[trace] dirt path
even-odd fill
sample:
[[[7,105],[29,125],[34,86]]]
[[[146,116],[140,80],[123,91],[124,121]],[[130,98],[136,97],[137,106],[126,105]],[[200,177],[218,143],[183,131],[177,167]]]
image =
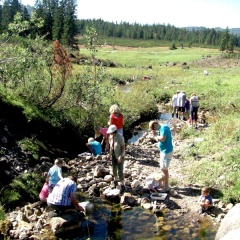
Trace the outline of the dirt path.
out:
[[[178,140],[178,134],[173,131],[173,138],[174,150],[173,157],[170,164],[169,171],[169,177],[171,190],[169,196],[170,194],[170,209],[175,210],[179,212],[185,213],[188,217],[193,218],[193,216],[197,222],[200,216],[198,212],[199,208],[198,201],[201,191],[202,186],[195,184],[190,183],[189,178],[190,171],[187,170],[191,163],[189,159],[188,161],[183,155],[186,150],[190,147],[191,141],[190,139]],[[156,145],[156,143],[144,142],[140,143],[134,143],[128,146],[127,151],[136,160],[140,166],[140,168],[144,167],[144,174],[150,174],[154,172],[160,172],[158,161],[159,159],[159,150]],[[214,215],[210,216],[214,220]]]

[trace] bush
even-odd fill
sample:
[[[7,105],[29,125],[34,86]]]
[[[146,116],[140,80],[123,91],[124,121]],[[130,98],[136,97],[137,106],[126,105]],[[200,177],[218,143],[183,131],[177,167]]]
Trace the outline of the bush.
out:
[[[39,190],[41,189],[42,183],[43,182],[39,181],[40,177],[38,174],[32,173],[24,173],[13,180],[13,182],[7,186],[5,188],[2,193],[0,197],[0,202],[3,204],[8,206],[9,207],[13,207],[16,202],[23,201],[31,201],[37,199],[39,194]]]

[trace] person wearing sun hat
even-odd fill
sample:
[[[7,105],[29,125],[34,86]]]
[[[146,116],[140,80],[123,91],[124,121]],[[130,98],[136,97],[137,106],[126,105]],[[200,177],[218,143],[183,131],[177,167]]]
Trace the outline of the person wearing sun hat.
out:
[[[108,127],[107,134],[109,134],[109,141],[110,151],[108,157],[112,162],[112,167],[114,178],[114,182],[116,186],[118,182],[118,177],[121,183],[120,188],[120,194],[121,194],[125,191],[124,178],[123,170],[124,166],[125,146],[125,141],[123,136],[117,131],[117,127],[115,125],[111,125]]]

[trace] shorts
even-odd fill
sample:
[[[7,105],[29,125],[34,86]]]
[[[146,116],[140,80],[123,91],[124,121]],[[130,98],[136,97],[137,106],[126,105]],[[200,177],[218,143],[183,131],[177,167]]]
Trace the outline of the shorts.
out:
[[[160,151],[160,169],[163,170],[168,170],[170,163],[173,153],[174,152],[166,153],[161,153]]]
[[[185,112],[185,107],[178,107],[178,111],[181,112]]]

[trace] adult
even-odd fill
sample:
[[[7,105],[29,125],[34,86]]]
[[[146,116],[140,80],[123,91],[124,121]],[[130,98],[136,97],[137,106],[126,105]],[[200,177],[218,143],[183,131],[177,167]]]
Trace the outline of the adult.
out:
[[[185,91],[180,91],[180,94],[179,92],[177,100],[178,110],[178,118],[181,119],[181,115],[183,120],[185,116],[185,109],[186,95]]]
[[[115,186],[118,182],[118,177],[119,179],[121,184],[120,189],[120,194],[122,194],[125,190],[124,177],[123,170],[124,166],[125,146],[124,136],[117,131],[117,127],[114,125],[110,125],[107,132],[109,135],[109,139],[110,151],[108,156],[110,160],[111,158],[112,163],[112,167],[114,179]]]
[[[101,143],[97,141],[93,138],[89,138],[87,143],[86,144],[86,145],[89,149],[91,153],[95,156],[103,154],[102,153],[102,148]]]
[[[190,107],[191,121],[192,127],[193,125],[193,120],[194,122],[195,127],[197,127],[198,112],[199,104],[199,100],[198,96],[194,93],[191,94],[190,103]]]
[[[109,141],[108,139],[109,137],[107,133],[108,128],[95,127],[94,129],[95,133],[95,139],[98,140],[96,139],[101,137],[101,141],[102,149],[105,149],[105,152],[108,153],[109,151]]]
[[[124,119],[123,114],[122,114],[120,109],[118,105],[116,104],[115,104],[111,106],[109,112],[110,112],[110,116],[109,125],[115,125],[117,127],[117,131],[121,134],[123,135],[123,131]]]
[[[185,117],[184,115],[185,119],[183,120],[188,120],[189,118],[190,104],[190,102],[188,98],[186,98],[185,105],[185,114],[184,112]]]
[[[76,208],[79,211],[84,211],[84,210],[79,204],[76,198],[76,180],[77,179],[72,176],[68,176],[68,177],[61,180],[57,183],[53,190],[49,195],[47,199],[47,203],[48,205],[59,213],[61,213],[67,210]]]
[[[177,98],[178,100],[178,95],[180,92],[178,89],[174,95],[173,94],[172,101],[173,110],[172,113],[172,118],[174,118],[175,114],[177,119],[178,117],[178,103]]]
[[[63,179],[62,174],[62,170],[61,168],[63,164],[63,160],[61,159],[56,159],[54,163],[54,166],[49,169],[51,170],[49,170],[47,175],[46,182],[48,182],[49,187],[48,190],[49,188],[49,193],[51,193],[53,189],[58,182],[59,180]]]
[[[168,170],[173,153],[173,151],[172,136],[170,128],[165,124],[161,124],[157,121],[150,121],[149,124],[149,129],[152,131],[153,137],[158,143],[158,146],[160,150],[160,168],[163,174],[164,174],[164,178],[163,183],[164,191],[168,191],[170,190],[169,183],[169,174]]]

